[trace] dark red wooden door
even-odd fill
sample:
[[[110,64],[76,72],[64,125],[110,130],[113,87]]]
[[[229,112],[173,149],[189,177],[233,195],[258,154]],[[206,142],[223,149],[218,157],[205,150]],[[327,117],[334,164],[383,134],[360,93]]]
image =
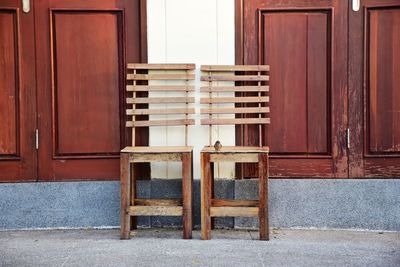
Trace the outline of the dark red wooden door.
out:
[[[268,64],[271,68],[270,74],[271,124],[262,141],[269,144],[271,151],[271,175],[281,177],[348,177],[348,163],[346,145],[347,107],[347,45],[348,1],[338,0],[318,0],[313,1],[297,0],[276,1],[272,0],[256,0],[254,1],[237,1],[237,9],[242,5],[243,13],[242,21],[237,22],[238,35],[237,42],[242,47],[237,47],[237,63],[252,64]],[[238,144],[258,145],[257,126],[244,131],[237,140]],[[253,169],[248,167],[245,176],[254,176]]]
[[[36,9],[35,14],[37,58],[39,72],[37,76],[38,92],[38,122],[40,135],[39,154],[39,180],[88,179],[117,179],[119,175],[119,152],[124,143],[125,138],[123,121],[125,76],[125,62],[141,62],[141,48],[141,22],[140,13],[142,0],[99,0],[95,1],[77,0],[35,0]]]
[[[22,11],[21,1],[7,0],[0,1],[0,182],[13,181],[35,181],[37,177],[36,167],[37,159],[35,145],[36,113],[35,68],[34,45],[34,26],[33,7],[28,14]]]
[[[350,11],[349,33],[350,49],[349,80],[350,100],[349,104],[350,116],[350,133],[351,138],[350,147],[350,177],[400,177],[400,37],[400,0],[362,0],[360,11]]]

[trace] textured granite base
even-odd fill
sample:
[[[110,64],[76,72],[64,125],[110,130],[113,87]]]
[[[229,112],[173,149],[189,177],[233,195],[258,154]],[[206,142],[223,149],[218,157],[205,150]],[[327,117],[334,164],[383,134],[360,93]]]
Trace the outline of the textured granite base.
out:
[[[360,229],[400,231],[400,180],[393,179],[383,180],[362,180],[284,179],[270,180],[270,193],[269,198],[271,226],[289,228],[317,228]],[[108,182],[65,182],[0,184],[0,229],[45,228],[72,228],[119,227],[119,183],[114,181]],[[253,180],[217,180],[215,190],[217,198],[253,199],[257,197],[257,182]],[[179,197],[181,192],[180,180],[153,180],[151,181],[138,181],[139,197]],[[140,226],[146,227],[153,226],[181,226],[181,219],[170,217],[141,217],[138,222]],[[217,227],[257,227],[257,220],[245,218],[222,218],[215,221]],[[200,220],[200,209],[199,180],[194,183],[194,223],[199,228]]]

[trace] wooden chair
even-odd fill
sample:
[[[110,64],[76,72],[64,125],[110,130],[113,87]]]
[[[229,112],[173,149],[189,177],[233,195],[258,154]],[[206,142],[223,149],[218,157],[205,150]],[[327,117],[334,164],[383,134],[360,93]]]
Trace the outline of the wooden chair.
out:
[[[201,236],[203,240],[211,239],[212,217],[259,217],[259,239],[264,240],[269,240],[268,206],[268,156],[269,148],[262,145],[262,125],[270,123],[268,106],[269,100],[267,93],[270,87],[264,84],[270,79],[267,74],[270,66],[262,65],[225,66],[211,65],[201,66],[202,75],[201,81],[208,82],[208,86],[201,87],[201,93],[208,93],[207,97],[201,97],[201,104],[207,105],[207,108],[202,108],[200,113],[208,117],[201,119],[201,125],[209,125],[209,146],[205,146],[201,153],[201,228]],[[213,163],[225,161],[239,163],[258,163],[259,183],[259,200],[240,200],[214,199],[214,186]],[[222,147],[218,150],[212,144],[211,129],[213,125],[247,125],[249,124],[259,125],[259,146],[253,147],[224,146],[222,141]],[[223,92],[242,92],[252,96],[234,97],[223,97],[216,95]],[[215,118],[220,114],[232,114],[233,118]],[[231,82],[237,84],[230,86],[221,86],[221,82]],[[231,103],[232,107],[219,107],[215,105]]]
[[[193,125],[195,120],[189,118],[190,114],[194,114],[196,109],[188,107],[190,103],[194,103],[194,97],[189,97],[189,93],[195,91],[195,87],[189,83],[194,80],[195,64],[128,64],[127,84],[127,107],[126,114],[128,119],[125,126],[132,128],[132,146],[125,147],[121,152],[121,239],[130,239],[130,230],[136,228],[135,216],[183,216],[183,239],[190,239],[192,235],[192,220],[193,176],[192,171],[193,167],[192,156],[193,147],[187,145],[188,125]],[[136,183],[131,163],[156,162],[161,161],[182,162],[182,199],[139,199],[136,195]],[[147,147],[135,146],[135,127],[149,127],[151,126],[184,126],[185,130],[184,146]],[[166,95],[173,93],[174,97],[138,97],[138,92],[149,92],[149,94],[162,91]],[[137,116],[150,116],[149,120],[136,120]],[[142,104],[151,104],[149,108],[140,108]],[[158,104],[164,104],[167,106],[151,108]],[[152,118],[158,116],[165,116],[162,120]],[[176,117],[171,120],[170,115]],[[185,107],[175,107],[179,105]]]

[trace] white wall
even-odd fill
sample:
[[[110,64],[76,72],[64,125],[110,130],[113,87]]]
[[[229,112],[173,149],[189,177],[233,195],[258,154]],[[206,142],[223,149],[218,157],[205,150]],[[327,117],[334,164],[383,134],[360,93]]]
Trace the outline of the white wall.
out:
[[[200,74],[199,69],[201,64],[234,64],[234,0],[147,0],[148,29],[148,63],[195,63],[197,78]],[[199,180],[200,174],[200,164],[199,153],[202,147],[208,143],[208,126],[200,126],[200,115],[196,115],[196,125],[189,128],[189,145],[194,146],[194,177]],[[150,145],[184,145],[184,129],[177,127],[152,127],[150,131]],[[181,165],[176,163],[157,163],[152,165],[152,178],[181,178]],[[234,145],[234,126],[220,126],[213,129],[213,142],[220,140],[223,145]],[[225,163],[216,167],[216,177],[229,178],[234,177],[234,164]],[[199,91],[200,83],[198,77],[196,83],[196,112],[200,110],[199,99],[200,95]]]

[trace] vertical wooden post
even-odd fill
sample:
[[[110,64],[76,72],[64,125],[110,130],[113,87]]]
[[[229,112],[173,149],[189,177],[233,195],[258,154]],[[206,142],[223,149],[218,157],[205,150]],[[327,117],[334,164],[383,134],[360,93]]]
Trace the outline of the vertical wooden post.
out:
[[[135,167],[137,167],[137,164],[133,164],[131,167],[130,178],[130,205],[132,206],[135,204],[134,201],[136,197],[136,182],[135,171]],[[131,225],[130,229],[133,230],[137,229],[137,216],[130,216],[130,221]]]
[[[210,199],[214,199],[215,197],[215,189],[214,187],[215,183],[214,162],[210,162],[210,177],[211,175],[210,182]],[[211,217],[211,229],[214,230],[215,228],[215,217]],[[210,208],[211,206],[211,200],[210,202]]]
[[[210,209],[211,199],[210,195],[211,191],[211,184],[210,159],[210,155],[207,153],[201,153],[201,237],[203,240],[207,240],[211,239],[211,224]]]
[[[120,164],[120,173],[121,177],[120,181],[121,201],[121,207],[120,222],[121,226],[120,233],[120,239],[129,239],[130,235],[130,221],[129,208],[131,201],[131,193],[130,195],[131,187],[131,182],[130,177],[131,171],[129,159],[129,153],[121,153]]]
[[[259,153],[259,210],[259,234],[260,240],[269,240],[269,226],[268,205],[268,179],[269,174],[268,157],[268,153]]]
[[[192,221],[193,217],[192,210],[192,196],[193,188],[192,165],[192,157],[191,153],[183,153],[182,158],[182,181],[183,215],[183,239],[192,239]]]

